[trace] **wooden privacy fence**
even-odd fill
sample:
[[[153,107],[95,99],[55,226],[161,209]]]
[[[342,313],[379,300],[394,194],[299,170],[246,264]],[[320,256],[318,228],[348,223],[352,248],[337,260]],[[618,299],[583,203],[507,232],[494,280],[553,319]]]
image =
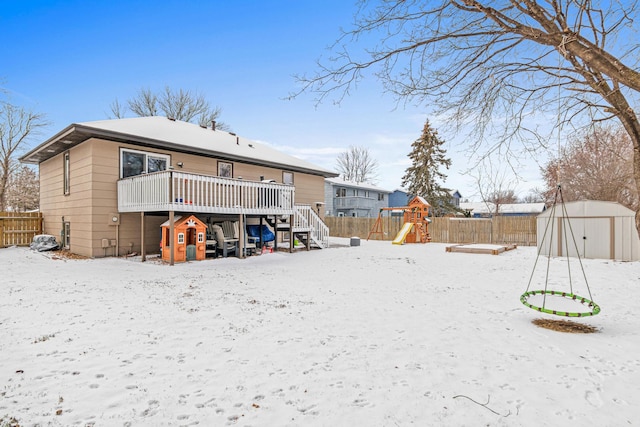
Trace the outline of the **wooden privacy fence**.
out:
[[[437,217],[432,219],[429,229],[432,242],[445,243],[479,243],[502,244],[515,244],[521,246],[536,246],[536,216],[499,216],[491,219]],[[329,226],[331,236],[340,237],[358,237],[366,239],[377,218],[334,217],[325,217],[325,223]],[[399,216],[383,218],[383,236],[378,235],[372,236],[370,240],[393,240],[403,225],[403,218]]]
[[[32,241],[34,236],[42,233],[42,214],[39,212],[30,213],[18,212],[0,212],[0,247],[15,246],[28,246]]]

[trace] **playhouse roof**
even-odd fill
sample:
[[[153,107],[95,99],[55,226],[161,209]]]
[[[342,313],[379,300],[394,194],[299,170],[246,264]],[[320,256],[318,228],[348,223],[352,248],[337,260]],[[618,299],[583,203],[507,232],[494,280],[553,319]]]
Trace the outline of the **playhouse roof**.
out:
[[[429,206],[431,205],[421,196],[416,196],[411,200],[409,201],[409,205],[416,204],[421,204]]]
[[[177,214],[174,218],[174,227],[182,225],[183,223],[187,221],[192,217],[202,225],[204,226],[204,223],[196,217],[194,216],[196,215],[191,215],[183,217]],[[161,227],[169,227],[170,225],[170,220],[166,221],[159,226]]]
[[[296,171],[327,177],[336,177],[337,173],[319,167],[303,160],[281,152],[270,147],[226,131],[214,130],[190,123],[158,116],[85,122],[72,124],[20,158],[21,162],[37,164],[93,137],[148,146],[199,155],[209,156],[232,161],[238,161]]]

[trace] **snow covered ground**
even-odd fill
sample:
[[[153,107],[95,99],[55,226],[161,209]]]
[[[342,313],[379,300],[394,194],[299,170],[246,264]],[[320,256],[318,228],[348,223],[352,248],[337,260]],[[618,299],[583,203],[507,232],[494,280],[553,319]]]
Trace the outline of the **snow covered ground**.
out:
[[[443,244],[393,245],[389,242],[362,241],[360,247],[347,247],[348,239],[332,239],[342,245],[322,251],[265,254],[244,260],[227,258],[168,266],[153,260],[142,264],[137,258],[83,260],[53,259],[51,253],[38,253],[25,248],[0,248],[0,420],[17,419],[21,426],[176,426],[180,425],[305,426],[399,426],[414,425],[477,426],[640,425],[640,326],[639,307],[640,264],[598,260],[583,260],[591,294],[603,310],[598,316],[575,320],[598,328],[594,334],[570,334],[539,328],[530,322],[541,317],[556,319],[527,308],[518,301],[532,274],[536,249],[524,246],[498,255],[447,253]],[[567,285],[567,266],[560,260],[550,260],[550,285],[557,288]]]

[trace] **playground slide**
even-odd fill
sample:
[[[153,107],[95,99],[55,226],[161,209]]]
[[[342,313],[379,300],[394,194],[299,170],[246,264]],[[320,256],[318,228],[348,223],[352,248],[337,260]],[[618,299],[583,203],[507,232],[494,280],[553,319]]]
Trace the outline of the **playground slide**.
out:
[[[392,244],[399,244],[399,245],[403,244],[405,240],[407,235],[410,231],[414,225],[413,223],[407,223],[409,222],[403,224],[403,226],[392,242]]]

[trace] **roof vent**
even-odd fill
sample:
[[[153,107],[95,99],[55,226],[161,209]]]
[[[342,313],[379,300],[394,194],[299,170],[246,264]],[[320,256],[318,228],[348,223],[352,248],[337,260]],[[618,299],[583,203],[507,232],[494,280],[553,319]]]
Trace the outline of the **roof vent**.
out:
[[[167,119],[172,121],[176,121],[176,119],[172,117],[167,117]]]
[[[205,129],[208,127],[206,125],[202,124],[200,124],[200,127]]]
[[[212,130],[215,131],[216,129],[216,122],[215,120],[211,120],[211,122]]]

